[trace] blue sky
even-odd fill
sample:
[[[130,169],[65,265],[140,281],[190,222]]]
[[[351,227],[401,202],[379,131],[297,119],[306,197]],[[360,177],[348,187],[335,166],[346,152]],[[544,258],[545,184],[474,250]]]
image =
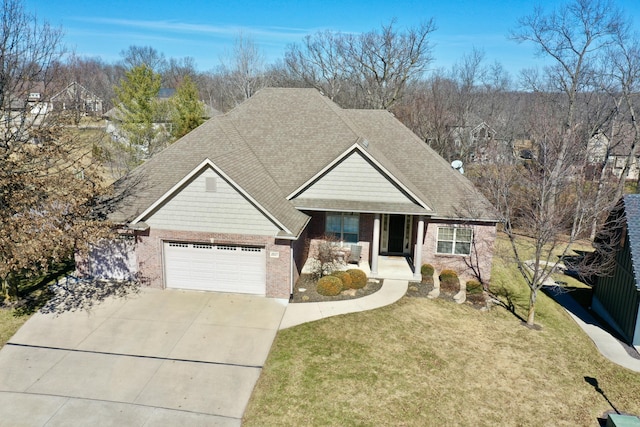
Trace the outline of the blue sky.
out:
[[[285,0],[271,1],[250,0],[239,2],[232,0],[221,1],[191,0],[187,2],[172,0],[109,0],[105,1],[67,0],[26,0],[25,7],[52,24],[63,26],[66,44],[82,56],[99,56],[110,63],[120,59],[119,53],[131,45],[152,46],[167,57],[194,57],[199,70],[209,70],[220,64],[220,60],[231,51],[234,40],[240,32],[256,41],[269,63],[283,57],[286,46],[302,40],[305,35],[324,29],[355,33],[369,31],[396,17],[398,28],[416,26],[422,21],[433,17],[438,28],[432,35],[434,68],[449,68],[473,47],[484,50],[487,63],[498,61],[515,76],[520,69],[538,64],[533,48],[510,41],[507,37],[509,30],[515,28],[518,18],[531,13],[537,4],[548,10],[560,2],[545,0],[478,1],[470,0],[397,0],[337,1],[331,0],[305,1]],[[618,0],[617,3],[633,21],[635,29],[640,29],[640,0]]]

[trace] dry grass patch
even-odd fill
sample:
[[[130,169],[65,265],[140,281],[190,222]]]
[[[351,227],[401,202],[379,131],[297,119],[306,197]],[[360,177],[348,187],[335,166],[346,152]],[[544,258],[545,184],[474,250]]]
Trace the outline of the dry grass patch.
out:
[[[558,319],[557,326],[547,326],[540,332],[521,327],[519,321],[502,309],[486,313],[440,300],[405,298],[392,306],[373,311],[331,318],[279,332],[244,419],[246,426],[281,425],[426,425],[555,425],[595,425],[597,416],[612,408],[585,380],[584,376],[595,377],[611,401],[621,410],[640,414],[640,403],[636,398],[640,385],[640,375],[616,366],[605,360],[566,314],[558,309],[548,315]]]
[[[4,346],[5,344],[15,333],[29,318],[31,314],[22,314],[15,309],[5,308],[0,308],[0,348]]]
[[[350,426],[404,425],[409,426],[440,425],[560,426],[597,425],[597,417],[612,409],[604,398],[585,381],[585,377],[596,378],[608,398],[621,411],[640,414],[640,375],[615,365],[603,358],[592,343],[561,307],[542,293],[539,298],[537,322],[543,326],[540,332],[523,327],[517,317],[500,307],[484,312],[438,299],[404,298],[397,303],[381,309],[331,318],[285,330],[278,334],[246,412],[243,426],[331,425]],[[525,314],[529,291],[511,265],[497,258],[492,282],[501,293],[509,297],[515,314]]]

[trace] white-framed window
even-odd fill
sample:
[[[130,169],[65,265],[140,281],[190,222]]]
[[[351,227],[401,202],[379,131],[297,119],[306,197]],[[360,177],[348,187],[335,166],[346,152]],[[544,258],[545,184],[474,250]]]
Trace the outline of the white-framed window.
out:
[[[359,238],[359,213],[349,213],[327,212],[325,230],[326,234],[333,236],[342,241],[354,243],[358,242]]]
[[[437,244],[436,253],[441,254],[470,255],[473,232],[471,228],[447,227],[438,227],[437,238]]]

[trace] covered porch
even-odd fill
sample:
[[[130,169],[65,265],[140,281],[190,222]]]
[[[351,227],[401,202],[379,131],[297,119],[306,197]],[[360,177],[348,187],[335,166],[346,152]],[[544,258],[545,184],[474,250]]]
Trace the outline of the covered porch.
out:
[[[422,212],[409,212],[405,210],[390,209],[381,213],[361,211],[305,211],[311,218],[308,237],[312,239],[321,239],[326,235],[339,241],[341,245],[358,245],[362,247],[362,256],[360,260],[360,268],[366,271],[368,276],[374,278],[399,278],[413,280],[421,280],[420,268],[422,263],[427,216]]]
[[[416,280],[412,267],[407,257],[402,256],[378,255],[377,274],[373,276],[369,262],[365,261],[361,261],[359,268],[363,270],[367,275],[369,277],[373,277],[383,279],[408,280]],[[418,267],[418,273],[420,273],[419,269]]]

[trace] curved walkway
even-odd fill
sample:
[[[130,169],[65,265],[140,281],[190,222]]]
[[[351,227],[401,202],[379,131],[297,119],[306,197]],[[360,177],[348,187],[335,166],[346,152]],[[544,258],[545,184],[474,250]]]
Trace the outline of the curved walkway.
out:
[[[545,288],[557,303],[561,305],[590,338],[594,343],[602,355],[614,363],[636,372],[640,372],[640,355],[636,349],[621,342],[601,326],[590,313],[577,303],[574,298],[569,295],[565,292],[560,292],[554,291],[555,287]]]
[[[385,279],[380,290],[374,293],[361,298],[331,302],[301,303],[291,303],[287,305],[285,312],[280,325],[280,330],[328,317],[344,314],[369,310],[389,305],[397,301],[405,295],[408,288],[408,280]]]

